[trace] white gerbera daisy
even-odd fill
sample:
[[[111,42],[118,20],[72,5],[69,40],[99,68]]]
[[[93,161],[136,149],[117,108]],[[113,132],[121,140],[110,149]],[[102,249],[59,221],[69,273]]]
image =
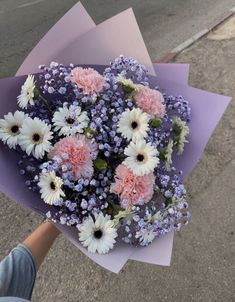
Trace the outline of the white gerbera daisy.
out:
[[[120,83],[121,84],[125,87],[131,91],[137,91],[143,88],[144,86],[140,84],[136,84],[130,79],[128,79],[122,76],[123,75],[118,75],[116,78],[116,82]]]
[[[4,116],[4,119],[0,119],[0,139],[10,147],[8,148],[15,148],[19,141],[20,128],[21,128],[24,121],[27,117],[24,112],[18,111],[16,111],[13,115],[11,112]]]
[[[88,126],[89,120],[88,115],[87,117],[87,112],[83,112],[81,111],[81,107],[73,105],[72,104],[69,108],[65,106],[54,113],[53,122],[55,127],[55,131],[61,130],[59,132],[60,137],[61,136],[63,135],[67,136],[74,135],[77,133],[83,133],[84,129]]]
[[[135,142],[131,142],[125,149],[124,152],[126,156],[128,156],[124,161],[124,163],[127,167],[131,169],[134,174],[138,176],[142,176],[154,171],[154,168],[158,165],[159,161],[159,158],[157,157],[158,153],[157,149],[153,147],[150,143],[147,143],[143,140]]]
[[[115,241],[116,236],[117,238],[117,231],[114,226],[114,221],[110,219],[110,215],[103,215],[103,213],[95,214],[95,220],[90,216],[82,225],[78,226],[79,234],[79,239],[84,247],[87,247],[89,252],[93,253],[97,252],[100,254],[106,254],[109,250],[113,248]]]
[[[137,141],[138,140],[142,139],[147,136],[147,131],[149,130],[149,126],[148,124],[150,119],[149,115],[138,108],[135,108],[131,110],[128,109],[123,112],[118,123],[118,127],[117,131],[120,132],[123,137],[129,140]]]
[[[63,180],[59,177],[57,177],[54,171],[51,172],[46,172],[41,174],[39,180],[38,185],[40,189],[41,196],[45,203],[52,205],[62,197],[66,196],[61,188],[63,184]]]
[[[28,156],[29,155],[32,154],[35,158],[40,159],[41,157],[42,159],[45,154],[45,152],[49,152],[51,148],[51,143],[50,141],[52,138],[51,126],[42,121],[38,118],[30,119],[32,118],[26,118],[24,122],[20,131],[19,138],[19,145],[21,146],[22,150],[26,152]]]
[[[19,107],[23,109],[27,109],[28,104],[33,105],[34,105],[34,95],[35,85],[34,76],[29,74],[25,82],[21,88],[21,93],[17,98]]]

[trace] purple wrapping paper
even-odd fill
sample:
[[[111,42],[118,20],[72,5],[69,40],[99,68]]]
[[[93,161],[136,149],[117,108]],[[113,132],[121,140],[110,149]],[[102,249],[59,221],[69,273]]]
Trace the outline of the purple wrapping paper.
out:
[[[217,123],[221,117],[229,102],[229,98],[200,90],[163,79],[151,77],[151,85],[155,86],[158,85],[168,93],[181,94],[186,97],[189,101],[193,111],[193,118],[190,127],[191,130],[189,138],[190,143],[186,146],[184,155],[178,158],[176,165],[185,171],[185,176],[192,170],[200,157],[203,150]],[[147,247],[137,249],[127,245],[121,244],[117,245],[116,248],[106,255],[91,254],[81,247],[78,241],[76,230],[69,227],[57,225],[75,245],[93,260],[104,267],[117,273],[125,263],[128,258],[151,263],[165,265],[169,265],[171,254],[173,238],[173,232],[153,242],[153,244]],[[24,178],[18,174],[17,157],[14,153],[1,143],[0,148],[0,190],[10,197],[21,204],[30,208],[41,214],[45,214],[48,210],[50,206],[45,205],[38,195],[30,192],[24,184]],[[16,98],[25,79],[25,75],[20,77],[10,78],[0,80],[0,114],[1,116],[9,111],[13,111],[17,109]]]
[[[82,35],[75,41],[66,47],[56,56],[56,60],[67,65],[72,62],[76,62],[76,64],[95,64],[106,65],[115,58],[122,54],[125,56],[131,56],[136,59],[140,63],[145,64],[151,74],[155,74],[150,57],[144,42],[136,20],[132,9],[127,9],[121,13],[105,21],[86,33]]]
[[[182,170],[184,174],[184,179],[189,176],[189,175],[198,162],[205,147],[217,124],[221,118],[231,99],[230,97],[224,96],[188,86],[181,85],[181,84],[163,79],[159,77],[157,81],[161,91],[165,91],[169,94],[176,95],[181,95],[189,101],[192,112],[192,120],[189,125],[190,127],[189,143],[185,145],[183,156],[175,156],[174,161],[174,165],[178,170]],[[155,80],[156,79],[152,79],[154,84]]]
[[[34,73],[38,72],[38,65],[52,61],[54,61],[56,54],[60,52],[68,45],[69,45],[80,36],[96,26],[95,24],[84,8],[80,2],[79,2],[71,8],[46,34],[38,43],[35,47],[30,53],[24,61],[18,70],[16,75],[22,75],[30,73]],[[66,34],[61,35],[61,32],[66,32]]]
[[[227,107],[231,99],[230,97],[219,95],[198,89],[175,82],[158,77],[157,82],[160,90],[173,95],[181,95],[188,100],[192,111],[192,119],[189,125],[190,129],[190,133],[188,139],[189,143],[185,145],[185,149],[182,156],[177,156],[173,159],[176,170],[182,170],[184,179],[189,176],[189,175],[198,162],[209,139]],[[142,248],[135,250],[130,259],[147,262],[154,264],[160,264],[159,259],[165,260],[165,266],[170,264],[171,253],[173,242],[173,231],[158,240],[149,246],[148,246],[146,251]],[[150,85],[155,85],[157,79],[153,78],[150,81]],[[157,249],[157,244],[160,243],[161,247],[165,247],[165,249]],[[167,259],[169,259],[169,263],[167,264]]]
[[[80,22],[86,20],[82,25],[84,33],[95,26],[94,23],[84,9],[81,4],[77,4],[64,16],[53,27],[43,38],[24,61],[17,73],[18,75],[26,73],[32,73],[37,71],[37,66],[43,63],[45,64],[49,64],[51,60],[57,60],[58,53],[63,49],[71,47],[71,40],[76,41],[77,46],[82,43],[86,46],[86,42],[79,42],[79,37],[83,33],[79,30],[79,34],[72,25],[69,18],[76,15],[81,17],[77,19],[77,27],[80,27]],[[132,248],[125,245],[122,250],[114,255],[107,255],[105,258],[101,256],[88,254],[88,256],[101,265],[115,272],[118,272],[133,252]],[[188,77],[189,65],[185,64],[157,64],[153,67],[157,73],[161,74],[162,77],[181,82],[187,83]],[[106,46],[105,51],[102,50],[102,57],[100,58],[95,57],[95,63],[101,63],[104,59],[108,64],[107,57],[114,51],[116,51],[115,47],[112,43],[112,39],[113,27],[119,28],[117,20],[122,21],[123,25],[128,26],[129,21],[123,18],[122,14],[120,14],[103,25],[100,33],[102,36],[102,31],[105,31],[109,42]],[[169,265],[171,257],[173,238],[173,233],[172,233],[159,240],[155,245],[155,262],[162,265]],[[133,17],[133,13],[129,10],[128,14],[132,14],[132,23],[135,25],[129,33],[133,37],[135,37],[135,43],[147,52],[144,42],[141,36],[137,25]],[[87,251],[78,244],[75,231],[74,233],[68,228],[61,226],[59,227],[67,237],[87,255]],[[59,46],[56,37],[60,36],[61,30],[63,30],[70,33],[70,39],[64,35],[60,38]],[[133,45],[128,45],[129,54],[133,55],[137,51]],[[121,36],[118,36],[119,42],[122,48],[122,53],[125,53],[126,49],[123,45]],[[149,56],[146,57],[142,55],[143,63],[150,64]],[[86,55],[90,50],[90,48],[86,47],[87,51],[83,57],[79,56],[82,62],[86,59]],[[70,58],[64,50],[62,53],[64,59],[70,61]],[[142,257],[142,261],[146,261],[146,251],[142,251]],[[52,52],[48,52],[44,50],[49,48],[54,50]],[[115,23],[113,23],[113,19],[117,19]],[[97,41],[97,37],[93,34],[93,35]],[[108,25],[109,30],[106,29]],[[137,35],[135,32],[137,29]]]
[[[106,64],[112,59],[121,53],[139,58],[141,63],[151,66],[151,62],[133,14],[131,10],[128,10],[95,27],[94,23],[84,9],[81,4],[77,4],[52,28],[38,44],[26,59],[16,74],[31,73],[36,72],[39,64],[47,64],[52,60],[59,60],[63,62]],[[184,96],[189,95],[188,99],[195,103],[195,108],[193,112],[194,117],[201,112],[197,103],[197,97],[201,98],[200,106],[203,104],[208,110],[206,116],[204,113],[205,122],[212,113],[212,119],[208,130],[201,141],[197,142],[199,145],[196,154],[194,149],[193,158],[190,153],[190,148],[187,152],[187,160],[183,157],[176,163],[182,170],[185,163],[186,171],[189,173],[198,160],[213,130],[227,106],[229,98],[224,97],[204,92],[200,90],[185,86],[188,80],[189,65],[185,64],[157,64],[153,66],[159,78],[157,84],[170,93],[182,94]],[[70,228],[65,226],[57,225],[67,238],[94,261],[104,267],[112,271],[117,273],[129,258],[135,260],[164,265],[169,265],[171,256],[173,240],[173,233],[170,233],[154,242],[150,247],[137,249],[121,243],[110,254],[104,255],[89,254],[78,242],[76,230]],[[13,199],[23,205],[31,208],[42,215],[48,210],[48,206],[43,203],[39,197],[27,190],[23,183],[22,177],[17,174],[16,158],[14,154],[0,145],[0,190]],[[20,86],[24,79],[19,77],[15,79],[11,78],[0,80],[0,115],[16,109],[16,97],[19,92]],[[113,45],[113,33],[118,32],[121,28],[127,28],[125,38],[132,37],[131,43],[123,45],[122,35],[115,36],[116,43]],[[57,35],[62,31],[70,32],[69,36],[63,35],[63,39],[58,42]],[[94,55],[93,46],[99,44],[98,56]],[[217,110],[214,113],[213,99],[216,99],[216,106]],[[84,50],[79,52],[79,61],[77,51],[81,45]],[[53,45],[53,51],[49,52],[46,50]],[[149,69],[153,75],[154,70],[150,67]],[[3,102],[7,99],[10,102]],[[209,99],[209,106],[206,105]],[[73,19],[78,20],[73,23]],[[80,16],[78,19],[74,16]],[[79,26],[82,21],[82,27]]]
[[[187,85],[188,84],[189,72],[189,64],[178,64],[172,63],[174,64],[169,63],[165,64],[166,63],[155,63],[157,64],[153,64],[155,72],[157,77],[181,84]]]

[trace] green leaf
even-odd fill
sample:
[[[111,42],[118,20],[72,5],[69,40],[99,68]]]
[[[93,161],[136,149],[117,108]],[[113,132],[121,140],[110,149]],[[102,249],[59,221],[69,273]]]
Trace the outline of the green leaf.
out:
[[[170,205],[171,204],[173,204],[173,202],[172,198],[167,198],[166,197],[165,202],[166,207]]]
[[[103,171],[107,169],[107,162],[105,160],[98,158],[93,161],[94,167],[95,169],[99,171]]]
[[[124,92],[129,94],[130,93],[131,93],[135,90],[134,87],[127,85],[122,85],[123,90]]]
[[[179,126],[179,124],[178,126],[175,122],[175,124],[173,124],[172,128],[173,132],[177,135],[181,135],[180,134],[182,130]]]
[[[116,215],[119,211],[120,210],[119,206],[118,206],[113,202],[113,198],[110,194],[107,198],[108,206],[106,209],[107,213],[111,215]]]
[[[34,91],[34,99],[37,99],[40,95],[40,93],[38,89],[36,88],[35,87],[33,93]]]
[[[150,126],[154,128],[159,128],[161,126],[162,122],[163,121],[159,118],[155,118],[155,119],[150,120]]]
[[[88,128],[84,131],[84,135],[87,136],[90,134],[92,134],[94,137],[97,133],[94,129]]]
[[[159,155],[159,159],[164,161],[165,160],[166,160],[165,154],[165,150],[163,148],[161,151],[160,149]]]

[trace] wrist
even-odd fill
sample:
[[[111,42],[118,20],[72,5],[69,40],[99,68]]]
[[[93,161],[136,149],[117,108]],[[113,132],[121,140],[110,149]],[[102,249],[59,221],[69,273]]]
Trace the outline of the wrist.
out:
[[[44,225],[50,233],[53,232],[53,234],[58,236],[61,232],[55,225],[52,221],[48,220],[45,220],[43,224],[44,224]]]

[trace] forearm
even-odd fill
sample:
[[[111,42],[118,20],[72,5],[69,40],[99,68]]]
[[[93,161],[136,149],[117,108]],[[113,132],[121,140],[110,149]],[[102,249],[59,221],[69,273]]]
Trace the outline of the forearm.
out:
[[[35,261],[37,271],[38,270],[46,255],[52,245],[54,241],[60,233],[60,231],[56,228],[52,222],[46,222],[42,224],[28,237],[27,237],[23,243],[31,252],[33,254]]]

